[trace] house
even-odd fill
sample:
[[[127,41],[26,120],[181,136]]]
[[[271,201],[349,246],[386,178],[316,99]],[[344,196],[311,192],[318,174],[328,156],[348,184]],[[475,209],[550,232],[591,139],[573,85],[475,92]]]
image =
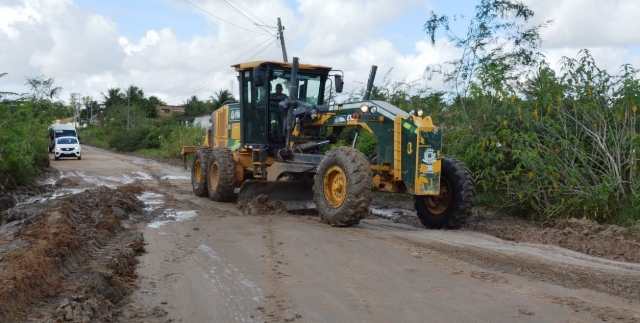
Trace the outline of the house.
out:
[[[156,108],[157,113],[158,117],[169,117],[175,115],[181,115],[185,113],[185,110],[186,106],[181,106],[161,105],[157,105]]]
[[[203,128],[207,128],[211,127],[212,124],[211,119],[211,114],[206,114],[204,115],[196,116],[193,121],[193,125],[195,126],[198,125]]]
[[[93,115],[90,120],[91,125],[98,126],[101,124],[101,116],[98,112],[98,114]]]

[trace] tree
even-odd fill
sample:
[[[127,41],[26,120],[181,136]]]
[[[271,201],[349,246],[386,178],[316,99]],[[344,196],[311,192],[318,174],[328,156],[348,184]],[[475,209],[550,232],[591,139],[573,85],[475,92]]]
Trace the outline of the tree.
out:
[[[120,88],[108,88],[107,93],[108,94],[100,93],[103,95],[104,99],[103,103],[105,107],[105,109],[108,109],[113,106],[121,104],[126,101],[125,100],[125,94],[120,92]]]
[[[35,117],[49,122],[53,119],[67,117],[69,110],[65,108],[61,109],[59,104],[54,104],[53,100],[58,97],[62,89],[61,87],[55,87],[54,85],[55,79],[42,76],[41,77],[27,78],[27,82],[26,84],[29,88],[29,93],[23,95],[23,100],[25,100],[32,103],[32,107]]]
[[[82,98],[83,105],[85,106],[85,109],[81,110],[80,113],[80,120],[84,120],[88,126],[91,124],[91,118],[96,114],[99,112],[99,105],[97,101],[93,100],[91,96],[87,96]]]
[[[13,96],[17,95],[17,93],[4,91],[0,91],[0,100],[4,100],[6,96]],[[1,78],[7,75],[9,73],[0,73],[0,78]]]
[[[210,101],[211,99],[213,111],[215,111],[226,103],[234,103],[239,101],[234,97],[232,93],[227,90],[220,90],[215,94],[215,98],[214,96],[210,96]]]
[[[190,98],[184,103],[185,107],[185,116],[195,116],[206,113],[205,112],[205,104],[202,100],[201,102],[195,95]]]
[[[495,91],[505,96],[515,94],[518,81],[522,78],[522,73],[537,65],[541,58],[541,54],[537,50],[542,42],[539,31],[551,23],[551,20],[531,27],[526,25],[535,13],[521,2],[516,0],[481,0],[480,4],[476,6],[476,14],[469,22],[466,35],[462,37],[455,34],[451,29],[449,17],[445,15],[441,16],[431,12],[431,16],[424,26],[424,30],[430,36],[432,44],[435,44],[435,37],[438,30],[443,29],[448,40],[462,51],[462,55],[459,59],[447,62],[441,65],[427,67],[428,72],[443,74],[445,82],[454,88],[458,96],[466,97],[474,83],[481,83],[489,86]]]
[[[148,119],[149,118],[156,118],[157,116],[157,112],[156,108],[158,105],[162,105],[164,104],[160,99],[155,96],[150,96],[149,98],[144,100],[144,103],[142,107],[144,111],[146,111]]]

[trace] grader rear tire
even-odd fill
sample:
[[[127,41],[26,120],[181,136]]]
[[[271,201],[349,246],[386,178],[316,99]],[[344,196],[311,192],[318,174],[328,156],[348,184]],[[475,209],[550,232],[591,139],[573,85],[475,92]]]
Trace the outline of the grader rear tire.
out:
[[[317,209],[321,220],[333,226],[346,227],[358,224],[361,219],[365,218],[368,214],[371,201],[372,175],[366,156],[356,149],[351,147],[337,147],[327,152],[318,167],[314,182],[313,193]]]
[[[208,197],[207,182],[207,166],[209,158],[211,154],[211,149],[207,147],[198,147],[194,155],[191,172],[191,179],[193,191],[196,196],[201,197]]]
[[[219,202],[227,202],[233,200],[235,197],[234,191],[235,185],[235,160],[230,150],[223,148],[217,148],[213,150],[208,162],[207,170],[208,176],[208,195],[211,200]]]
[[[457,228],[464,224],[471,214],[475,196],[475,185],[470,171],[461,161],[450,158],[443,158],[440,185],[440,196],[414,196],[414,204],[418,217],[423,225],[428,228],[441,229],[450,229]]]

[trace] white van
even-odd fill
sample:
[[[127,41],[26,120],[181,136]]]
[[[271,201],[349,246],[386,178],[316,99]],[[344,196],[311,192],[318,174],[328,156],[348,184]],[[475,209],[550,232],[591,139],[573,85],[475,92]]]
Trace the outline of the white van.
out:
[[[56,138],[63,137],[75,137],[79,140],[81,139],[77,136],[77,132],[74,124],[52,124],[49,128],[49,152],[53,152],[56,142]]]

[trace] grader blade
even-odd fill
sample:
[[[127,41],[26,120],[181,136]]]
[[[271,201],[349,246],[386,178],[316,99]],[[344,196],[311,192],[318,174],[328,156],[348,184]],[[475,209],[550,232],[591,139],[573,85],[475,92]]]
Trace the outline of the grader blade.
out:
[[[267,195],[272,200],[279,200],[283,202],[287,211],[297,210],[316,209],[313,199],[313,181],[264,181],[250,180],[243,183],[238,194],[238,200],[247,200],[252,199],[261,194]]]

